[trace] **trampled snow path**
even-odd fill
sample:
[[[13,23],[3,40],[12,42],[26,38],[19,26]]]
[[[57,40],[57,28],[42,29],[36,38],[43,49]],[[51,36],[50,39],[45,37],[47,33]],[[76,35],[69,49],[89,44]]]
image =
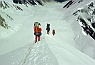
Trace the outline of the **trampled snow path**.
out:
[[[36,43],[30,43],[26,46],[13,51],[6,54],[0,56],[0,65],[7,65],[5,64],[10,65],[32,65],[30,64],[35,65],[58,65],[58,62],[55,56],[50,50],[48,47],[48,46],[45,41],[44,38],[45,37],[42,37],[42,41],[39,42],[35,44]],[[7,56],[7,60],[6,58]],[[4,63],[5,62],[7,63]]]
[[[57,59],[56,58],[52,52],[50,50],[45,42],[44,38],[45,39],[46,38],[42,37],[40,42],[34,43],[31,45],[29,45],[29,49],[27,50],[29,50],[24,59],[24,63],[23,61],[21,65],[32,65],[30,64],[35,65],[58,65]]]

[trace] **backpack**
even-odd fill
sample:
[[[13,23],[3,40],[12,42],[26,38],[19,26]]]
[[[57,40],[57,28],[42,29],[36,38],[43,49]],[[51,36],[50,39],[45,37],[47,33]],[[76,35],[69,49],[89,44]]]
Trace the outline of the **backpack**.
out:
[[[42,29],[36,26],[34,26],[34,35],[39,36],[43,35],[42,34],[41,32],[42,30]]]

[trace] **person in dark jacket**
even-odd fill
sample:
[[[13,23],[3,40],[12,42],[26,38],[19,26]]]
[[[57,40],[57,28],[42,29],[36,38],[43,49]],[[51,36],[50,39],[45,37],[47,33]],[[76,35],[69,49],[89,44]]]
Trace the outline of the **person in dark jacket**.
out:
[[[50,30],[50,24],[47,23],[46,30],[47,30],[47,34],[49,34]]]

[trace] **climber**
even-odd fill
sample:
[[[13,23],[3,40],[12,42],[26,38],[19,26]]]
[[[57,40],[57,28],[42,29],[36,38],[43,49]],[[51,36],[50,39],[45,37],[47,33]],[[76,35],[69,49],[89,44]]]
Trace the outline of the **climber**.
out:
[[[55,34],[55,30],[52,30],[53,37]]]
[[[39,22],[35,22],[34,25],[34,31],[35,39],[35,43],[38,41],[40,41],[40,36],[42,35],[41,30],[42,32],[42,28],[39,26],[41,26]]]
[[[46,30],[47,30],[47,34],[49,34],[50,30],[50,24],[47,23]]]

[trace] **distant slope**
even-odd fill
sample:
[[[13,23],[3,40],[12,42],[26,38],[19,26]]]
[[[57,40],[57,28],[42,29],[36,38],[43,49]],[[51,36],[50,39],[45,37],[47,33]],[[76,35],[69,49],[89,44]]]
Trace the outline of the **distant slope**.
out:
[[[67,0],[13,0],[14,3],[19,4],[23,4],[28,5],[26,4],[35,5],[42,5],[42,7],[45,3],[56,2],[63,2]]]
[[[43,5],[44,3],[53,1],[55,0],[13,0],[14,3],[19,4],[26,4],[35,5],[40,4],[38,5]]]
[[[17,10],[22,10],[20,7],[11,3],[11,4],[5,1],[0,1],[0,8],[6,9],[9,8],[15,8]]]
[[[0,38],[4,38],[10,35],[9,34],[13,33],[13,32],[17,31],[18,28],[19,28],[20,23],[19,22],[21,22],[21,19],[24,17],[22,15],[20,15],[21,13],[23,13],[23,9],[22,9],[23,5],[22,6],[21,8],[20,6],[13,3],[10,0],[9,1],[4,1],[4,0],[3,1],[2,0],[0,0],[0,31],[2,31],[0,32]],[[17,18],[17,16],[21,16],[19,17],[20,19],[19,21],[17,21],[18,18]],[[20,14],[18,14],[20,12]],[[24,21],[22,20],[22,21]],[[9,33],[9,34],[8,34]]]
[[[92,1],[94,0],[83,0],[83,1],[79,3],[78,2],[74,4],[73,4],[67,8],[62,8],[65,10],[64,13],[63,20],[64,20],[69,23],[70,23],[72,30],[74,31],[75,39],[74,38],[75,43],[74,47],[81,51],[82,52],[95,59],[95,51],[94,53],[95,49],[95,40],[92,38],[91,38],[89,34],[87,35],[86,33],[84,34],[83,30],[79,22],[80,21],[77,21],[79,15],[82,15],[82,13],[78,13],[78,16],[76,13],[74,17],[74,14],[75,12],[81,9],[83,10],[80,11],[86,11],[88,11],[84,9],[84,10],[82,9],[88,6],[87,5],[91,3],[91,1]],[[88,20],[85,18],[84,18],[87,23],[88,23],[89,18]],[[85,17],[89,17],[89,15],[88,16],[86,13]],[[92,10],[93,9],[95,9],[95,7],[94,8],[92,6]],[[88,15],[89,13],[90,12],[91,13],[91,11],[90,11],[89,10]],[[91,24],[89,21],[90,25],[91,25]],[[91,30],[90,27],[89,30]],[[93,30],[95,30],[94,27]],[[83,15],[85,14],[84,12]],[[94,36],[95,38],[95,35],[93,35]],[[70,45],[72,45],[71,43]],[[95,3],[94,5],[95,6]],[[95,0],[94,1],[95,2]]]
[[[0,9],[1,7],[0,11],[1,15],[0,13],[0,21],[1,19],[0,24],[1,26],[8,29],[9,27],[7,21],[6,19],[5,21],[5,17],[10,18],[8,19],[13,20],[12,16],[9,15],[5,12],[3,11],[6,9],[10,9],[19,10],[23,11],[24,10],[20,7],[11,3],[11,4],[5,1],[0,1]]]

